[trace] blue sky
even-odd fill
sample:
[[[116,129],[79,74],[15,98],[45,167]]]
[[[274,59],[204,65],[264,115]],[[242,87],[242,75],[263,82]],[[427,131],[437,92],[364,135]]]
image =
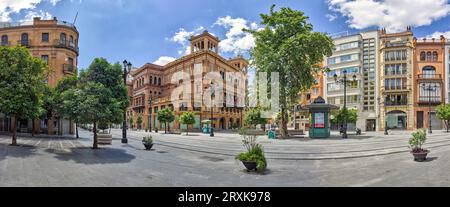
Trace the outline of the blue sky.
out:
[[[308,16],[316,31],[326,32],[331,34],[346,31],[354,31],[359,29],[385,27],[392,31],[397,31],[409,25],[414,26],[415,36],[420,37],[443,34],[450,36],[450,8],[448,0],[367,0],[359,1],[339,0],[192,0],[83,0],[0,0],[0,21],[21,21],[35,15],[47,17],[54,16],[61,20],[72,22],[79,11],[76,25],[80,33],[79,44],[80,48],[79,67],[86,68],[95,57],[104,57],[112,62],[130,60],[137,68],[148,62],[156,62],[161,56],[160,63],[184,55],[188,45],[186,41],[188,36],[202,31],[206,29],[225,41],[224,47],[226,51],[221,54],[227,58],[239,53],[245,53],[245,49],[250,48],[252,41],[251,37],[237,31],[242,27],[258,27],[260,13],[267,13],[271,5],[275,4],[279,7],[289,7],[303,11]],[[406,5],[398,5],[402,2]]]

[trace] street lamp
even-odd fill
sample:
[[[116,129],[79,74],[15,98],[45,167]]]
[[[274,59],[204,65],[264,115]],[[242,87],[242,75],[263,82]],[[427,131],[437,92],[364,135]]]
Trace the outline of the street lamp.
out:
[[[343,84],[344,86],[344,110],[347,114],[347,105],[346,106],[347,99],[346,95],[347,91],[347,84],[351,83],[356,81],[356,75],[353,75],[353,81],[349,82],[347,79],[347,72],[345,69],[343,72],[343,77],[340,79],[339,80],[337,74],[334,74],[334,79],[336,83]],[[343,117],[344,117],[343,124],[343,133],[342,138],[344,139],[348,138],[347,131],[347,115],[346,113]]]
[[[428,85],[424,83],[423,85],[422,83],[422,89],[423,87],[424,91],[428,91],[429,107],[428,117],[429,121],[429,132],[431,135],[432,131],[432,127],[431,112],[432,109],[431,104],[431,93],[436,91],[438,87],[436,84],[432,85],[431,84],[427,86]]]
[[[149,96],[149,100],[148,98],[149,106],[149,117],[148,121],[149,125],[149,131],[151,134],[152,128],[151,122],[152,118],[152,102],[153,100],[150,94]]]
[[[388,135],[389,134],[388,132],[388,128],[387,115],[386,110],[387,112],[386,107],[386,97],[384,101],[382,104],[384,105],[384,110],[385,108],[384,112],[385,114],[384,118],[385,116],[385,124],[384,131],[384,135]],[[381,104],[380,98],[378,98],[378,103]]]
[[[213,88],[213,84],[215,83],[211,82],[211,91],[212,89],[211,94],[211,122],[210,133],[210,137],[214,137],[214,133],[213,120],[213,110],[214,104],[215,92]]]
[[[123,77],[125,86],[127,86],[127,77],[128,75],[131,71],[132,64],[126,60],[124,60],[123,63]],[[125,143],[124,144],[128,143],[127,136],[127,131],[126,133],[127,128],[126,111],[127,110],[124,110],[123,119],[122,134],[122,138],[121,143]]]

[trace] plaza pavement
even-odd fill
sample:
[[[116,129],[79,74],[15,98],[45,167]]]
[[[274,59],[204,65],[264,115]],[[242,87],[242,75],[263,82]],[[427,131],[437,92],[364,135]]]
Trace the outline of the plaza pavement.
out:
[[[142,131],[128,131],[129,144],[120,144],[121,130],[113,130],[114,140],[112,146],[104,146],[99,150],[90,149],[92,144],[91,133],[80,130],[81,139],[67,138],[19,138],[20,147],[10,147],[10,136],[0,135],[0,186],[172,186],[323,186],[450,186],[450,154],[450,134],[439,132],[429,136],[428,143],[425,147],[431,150],[430,158],[427,162],[419,163],[412,161],[412,156],[408,153],[407,142],[411,132],[393,132],[388,137],[375,132],[343,140],[335,134],[334,138],[326,140],[312,140],[305,138],[282,140],[270,140],[261,136],[258,141],[264,145],[268,159],[268,169],[264,176],[245,172],[241,163],[234,160],[235,155],[244,150],[241,144],[241,137],[235,134],[217,133],[215,137],[198,134],[188,136],[151,133],[155,139],[154,151],[145,151],[140,141],[143,136],[149,134]]]

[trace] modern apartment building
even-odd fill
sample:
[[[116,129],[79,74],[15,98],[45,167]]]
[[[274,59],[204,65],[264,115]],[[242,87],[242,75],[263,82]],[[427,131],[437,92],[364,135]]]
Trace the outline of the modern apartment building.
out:
[[[77,29],[74,25],[63,21],[59,21],[55,18],[51,20],[43,20],[34,17],[33,22],[15,23],[0,23],[0,42],[2,47],[15,46],[22,46],[28,48],[32,56],[40,58],[47,63],[52,72],[49,76],[47,80],[49,86],[55,87],[59,80],[66,76],[70,76],[76,74],[79,51],[78,45],[79,33]],[[60,120],[58,124],[58,116],[50,120],[19,120],[18,130],[22,132],[30,132],[34,123],[36,133],[45,133],[52,134],[56,133],[56,128],[59,134],[74,133],[74,127],[72,123],[67,120]],[[0,131],[11,131],[11,118],[5,115],[0,113]]]
[[[133,128],[139,128],[144,129],[148,127],[164,129],[164,123],[159,122],[157,116],[157,111],[169,106],[174,112],[176,117],[179,117],[184,111],[191,111],[195,112],[195,124],[189,127],[192,130],[200,130],[202,121],[212,119],[214,128],[219,130],[222,129],[230,129],[233,125],[241,127],[243,123],[243,115],[244,109],[242,104],[245,100],[244,94],[238,92],[237,88],[247,89],[247,73],[248,61],[241,56],[231,59],[225,59],[219,55],[219,44],[220,40],[206,31],[201,34],[191,37],[191,54],[187,55],[167,64],[163,66],[152,64],[146,64],[131,74],[133,80],[128,83],[131,103],[127,111],[128,117],[133,117],[134,121]],[[215,79],[214,87],[222,85],[224,90],[215,90],[214,100],[219,97],[220,105],[215,105],[219,102],[216,101],[212,109],[203,102],[203,97],[210,97],[208,90],[211,86],[211,81],[203,81],[203,77],[211,72],[213,72],[218,75],[220,80]],[[170,124],[170,129],[179,130],[183,130],[188,127],[179,123],[176,118],[174,122]],[[180,92],[190,87],[189,93],[185,94],[181,93],[175,97],[172,96],[176,89]],[[143,116],[143,121],[142,126],[136,126],[136,121],[138,116]],[[233,93],[227,93],[226,87],[235,89]],[[183,76],[190,76],[188,83]],[[148,101],[151,96],[152,102]]]
[[[349,124],[349,129],[359,128],[365,131],[375,131],[377,124],[377,78],[377,74],[378,56],[377,56],[379,36],[377,30],[362,32],[355,34],[350,34],[334,37],[335,50],[331,56],[325,59],[325,67],[329,69],[324,78],[324,97],[328,103],[343,107],[344,103],[344,88],[343,84],[336,82],[333,76],[337,75],[340,79],[345,72],[350,83],[347,87],[347,107],[358,110],[359,117],[356,125]],[[357,77],[353,82],[353,76]]]
[[[378,128],[380,131],[384,130],[386,125],[390,129],[413,130],[415,125],[414,112],[414,95],[415,87],[413,86],[414,82],[413,59],[414,61],[414,42],[413,34],[409,26],[405,32],[393,33],[387,33],[385,29],[380,30],[379,67],[378,78],[380,87],[378,91],[380,103],[380,108],[379,115],[380,119]]]
[[[430,118],[431,120],[431,125],[433,129],[443,129],[442,121],[436,117],[436,107],[441,104],[445,103],[445,45],[446,41],[443,35],[438,39],[419,39],[414,38],[414,76],[413,78],[414,94],[415,128],[429,128]]]

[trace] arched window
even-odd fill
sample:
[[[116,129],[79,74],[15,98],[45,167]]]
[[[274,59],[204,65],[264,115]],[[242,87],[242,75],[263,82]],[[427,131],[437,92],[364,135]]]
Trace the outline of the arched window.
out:
[[[153,85],[154,83],[156,86],[157,82],[157,77],[154,77]]]
[[[420,60],[423,61],[427,60],[426,59],[426,53],[425,52],[421,52],[420,56]]]
[[[27,33],[23,33],[21,36],[21,45],[24,46],[28,46],[29,44],[29,37]]]
[[[62,44],[66,44],[67,39],[67,35],[65,33],[61,33],[60,36],[60,43]]]
[[[158,85],[161,85],[161,78],[158,78]]]
[[[436,74],[436,68],[432,66],[426,66],[422,68],[422,74],[423,78],[435,78]]]
[[[3,35],[1,38],[1,45],[4,46],[8,46],[9,44],[8,43],[9,39],[8,41],[8,36],[7,35]]]
[[[435,50],[433,53],[433,56],[432,57],[433,61],[437,61],[438,59],[438,54]]]
[[[431,61],[432,57],[432,53],[431,52],[427,52],[426,61]]]
[[[74,41],[74,39],[72,35],[70,35],[69,38],[69,46],[74,47],[75,46]]]
[[[150,84],[153,84],[153,76],[150,76]]]

